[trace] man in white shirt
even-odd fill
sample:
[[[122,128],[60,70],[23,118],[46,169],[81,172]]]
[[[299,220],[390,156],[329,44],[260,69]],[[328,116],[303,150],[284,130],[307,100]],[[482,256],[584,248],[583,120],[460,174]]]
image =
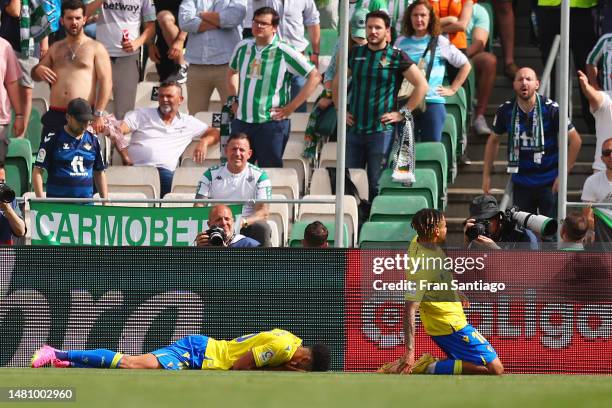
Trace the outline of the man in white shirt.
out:
[[[598,171],[587,178],[583,187],[581,199],[583,202],[598,203],[612,203],[612,137],[608,137],[602,144],[601,153],[601,159],[606,167],[606,171]],[[590,230],[593,230],[595,226],[594,216],[591,207],[586,207],[585,214],[589,220]],[[602,214],[612,221],[612,208],[608,207],[604,208],[600,209]],[[596,236],[596,241],[601,242],[604,237]]]
[[[599,91],[589,84],[587,76],[582,72],[578,70],[579,82],[584,94],[588,100],[590,109],[595,119],[596,137],[596,145],[594,161],[592,167],[596,171],[606,171],[606,166],[601,156],[603,142],[612,135],[612,98],[610,93],[603,91]]]
[[[271,183],[265,171],[247,161],[253,154],[247,134],[242,133],[231,135],[225,149],[227,162],[221,165],[212,167],[205,171],[197,186],[196,193],[196,199],[228,199],[228,201],[239,199],[250,199],[259,200],[271,198],[272,190]],[[271,231],[266,221],[268,217],[268,205],[264,203],[244,204],[240,226],[240,233],[258,241],[265,247],[270,245],[270,235]],[[195,204],[195,206],[202,206],[202,204]]]
[[[192,116],[178,112],[183,99],[181,86],[174,82],[165,82],[160,85],[158,100],[159,104],[158,108],[140,108],[127,113],[120,125],[121,132],[125,134],[132,133],[124,164],[140,166],[155,166],[159,170],[162,197],[171,190],[173,175],[181,155],[192,140],[199,138],[200,142],[194,152],[194,160],[198,163],[202,163],[206,157],[208,146],[218,143],[220,138],[219,130],[211,127]]]

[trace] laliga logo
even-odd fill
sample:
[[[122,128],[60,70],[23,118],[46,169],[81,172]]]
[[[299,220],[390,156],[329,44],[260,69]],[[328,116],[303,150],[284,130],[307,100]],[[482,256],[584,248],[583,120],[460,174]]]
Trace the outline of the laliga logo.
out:
[[[404,304],[401,295],[397,296],[384,296],[378,293],[363,302],[361,313],[362,327],[362,331],[368,339],[374,343],[380,348],[393,348],[404,343],[404,337],[402,327],[402,321]]]

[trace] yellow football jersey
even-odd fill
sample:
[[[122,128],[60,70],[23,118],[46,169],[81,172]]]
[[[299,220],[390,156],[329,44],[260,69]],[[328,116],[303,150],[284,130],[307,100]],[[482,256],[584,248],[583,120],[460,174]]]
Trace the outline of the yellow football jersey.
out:
[[[414,274],[406,272],[407,281],[414,282],[413,290],[407,290],[405,300],[419,302],[420,317],[427,334],[432,336],[447,335],[460,330],[468,324],[457,292],[451,289],[452,271],[443,268],[446,255],[440,247],[433,248],[424,246],[418,243],[416,236],[408,247],[412,265],[418,265]]]
[[[237,360],[247,352],[252,352],[257,367],[261,367],[268,366],[273,367],[282,365],[289,361],[293,356],[295,352],[302,344],[302,340],[288,331],[279,329],[273,329],[273,330],[245,335],[229,341],[221,340],[217,340],[209,338],[201,368],[204,369],[217,369],[226,370],[230,369]]]

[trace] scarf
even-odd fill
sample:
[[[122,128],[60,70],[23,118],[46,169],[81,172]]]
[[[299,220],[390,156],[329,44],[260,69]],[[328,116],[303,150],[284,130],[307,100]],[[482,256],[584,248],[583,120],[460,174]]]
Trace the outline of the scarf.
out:
[[[43,38],[47,36],[54,31],[52,27],[57,27],[57,23],[60,15],[60,9],[54,0],[22,0],[20,23],[20,40],[21,58],[33,57],[34,53],[34,46],[33,42],[38,42]]]
[[[411,112],[406,109],[403,112],[405,120],[402,135],[395,140],[390,156],[391,160],[391,166],[394,172],[411,173],[409,180],[414,182],[415,160],[414,124]]]
[[[513,174],[518,173],[519,169],[519,161],[521,142],[521,136],[519,108],[518,104],[515,99],[512,111],[511,121],[512,127],[508,142],[508,163],[507,172]],[[542,119],[542,97],[536,93],[536,99],[532,121],[531,135],[534,140],[533,152],[534,150],[534,163],[541,164],[542,158],[544,154],[544,131]],[[526,113],[526,117],[529,118],[529,113]]]

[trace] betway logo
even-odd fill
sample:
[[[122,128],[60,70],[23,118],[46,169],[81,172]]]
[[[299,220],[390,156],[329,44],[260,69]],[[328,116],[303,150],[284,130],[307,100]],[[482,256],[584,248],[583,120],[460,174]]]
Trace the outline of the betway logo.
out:
[[[137,13],[140,9],[140,5],[136,5],[124,4],[116,2],[114,3],[104,3],[103,6],[104,9],[115,10],[125,11],[129,11],[135,13]]]

